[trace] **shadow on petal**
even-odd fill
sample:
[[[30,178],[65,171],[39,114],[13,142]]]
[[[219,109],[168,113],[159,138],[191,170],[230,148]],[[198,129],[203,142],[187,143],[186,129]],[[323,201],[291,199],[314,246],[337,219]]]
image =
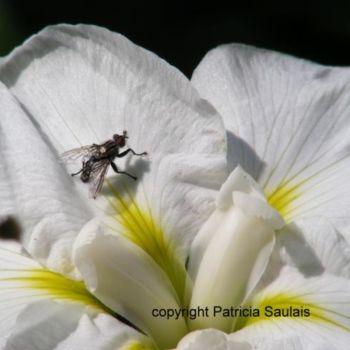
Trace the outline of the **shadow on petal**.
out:
[[[314,250],[306,240],[303,236],[302,232],[296,224],[292,223],[286,227],[286,230],[281,234],[280,241],[281,246],[285,248],[285,250],[295,265],[302,274],[306,277],[316,276],[324,273],[325,269],[322,263],[316,254]]]
[[[126,194],[131,198],[134,198],[138,186],[142,180],[145,174],[150,171],[150,162],[145,159],[138,159],[131,164],[130,163],[130,159],[129,157],[125,164],[125,167],[122,168],[118,166],[119,170],[128,172],[132,175],[137,177],[137,180],[130,179],[127,175],[123,174],[117,174],[108,178],[108,185],[103,187],[100,193],[105,196],[116,196],[110,188],[114,188],[118,193],[118,195],[122,197]]]
[[[253,148],[250,147],[250,145],[230,131],[227,131],[228,153],[227,157],[228,159],[228,163],[231,167],[230,169],[231,171],[239,165],[249,174],[257,181],[258,181],[266,165],[259,157]]]

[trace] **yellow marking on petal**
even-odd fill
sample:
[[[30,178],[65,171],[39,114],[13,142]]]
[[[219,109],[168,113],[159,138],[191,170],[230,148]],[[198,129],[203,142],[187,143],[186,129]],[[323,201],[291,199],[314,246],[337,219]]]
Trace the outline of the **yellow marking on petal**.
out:
[[[179,298],[179,302],[183,305],[188,304],[184,297],[189,294],[185,292],[186,284],[187,273],[184,265],[176,252],[176,243],[169,240],[162,228],[154,218],[149,211],[147,211],[139,206],[128,193],[124,187],[124,190],[127,196],[123,196],[108,182],[109,187],[114,197],[114,201],[110,203],[115,212],[114,218],[121,226],[121,232],[118,232],[141,248],[152,257],[155,262],[159,265],[166,274],[171,282]]]
[[[48,297],[54,299],[64,300],[81,303],[101,310],[113,314],[113,312],[111,311],[95,298],[86,288],[83,282],[68,279],[57,273],[44,269],[22,269],[20,270],[10,270],[12,276],[4,276],[0,278],[0,283],[6,282],[1,287],[2,290],[9,289],[13,289],[26,288],[42,292],[43,297]]]
[[[296,321],[301,320],[316,323],[321,323],[340,328],[347,331],[350,331],[350,329],[330,317],[328,313],[333,313],[334,315],[349,318],[345,315],[341,315],[334,310],[329,309],[311,302],[303,297],[285,293],[270,296],[261,300],[256,299],[250,306],[253,308],[259,309],[260,313],[260,317],[243,317],[239,318],[235,326],[235,331],[262,321],[273,321],[287,319],[292,319]],[[288,310],[291,308],[295,310],[300,310],[299,315],[286,317],[280,316],[268,316],[265,312],[265,307],[271,307],[275,310],[279,309]],[[306,308],[310,310],[310,314],[308,317],[305,313]]]
[[[291,220],[290,216],[288,215],[292,208],[294,202],[299,199],[302,193],[301,188],[305,181],[299,183],[294,185],[290,185],[287,183],[283,183],[278,186],[274,191],[266,195],[268,202],[273,208],[277,210],[284,219],[286,223],[289,223]]]
[[[156,350],[156,347],[151,344],[145,344],[138,341],[131,341],[121,347],[119,350]]]

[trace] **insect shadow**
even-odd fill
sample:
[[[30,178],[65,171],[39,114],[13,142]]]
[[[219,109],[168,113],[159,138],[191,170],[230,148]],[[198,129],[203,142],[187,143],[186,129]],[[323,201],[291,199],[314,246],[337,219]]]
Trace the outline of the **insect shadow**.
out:
[[[131,156],[125,163],[125,168],[133,174],[137,174],[137,180],[135,181],[130,178],[116,174],[108,177],[108,180],[106,180],[101,190],[101,194],[105,196],[113,196],[113,191],[110,191],[110,187],[114,187],[112,188],[119,193],[117,194],[123,197],[123,196],[128,195],[133,197],[136,191],[137,187],[143,179],[144,175],[150,171],[150,159],[139,158],[135,159],[131,164]]]

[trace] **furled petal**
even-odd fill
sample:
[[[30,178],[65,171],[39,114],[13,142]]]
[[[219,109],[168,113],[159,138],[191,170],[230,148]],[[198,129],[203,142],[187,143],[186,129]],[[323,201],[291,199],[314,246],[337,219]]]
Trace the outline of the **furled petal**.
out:
[[[23,244],[37,260],[45,262],[47,266],[54,270],[67,273],[72,272],[73,267],[71,263],[71,241],[85,221],[89,218],[89,210],[82,199],[74,192],[72,183],[68,180],[64,171],[38,130],[16,100],[0,82],[0,92],[1,114],[0,122],[1,138],[2,166],[6,168],[6,182],[12,190],[12,198],[16,203],[16,210],[23,232]],[[8,205],[6,201],[0,207]],[[12,209],[9,204],[8,209]]]
[[[109,234],[103,234],[97,220],[93,220],[84,227],[77,239],[74,250],[74,260],[90,291],[108,307],[134,324],[143,331],[150,335],[156,340],[157,344],[167,348],[173,347],[180,338],[186,333],[187,329],[184,317],[165,319],[155,316],[152,312],[163,308],[176,310],[180,308],[176,293],[165,274],[159,267],[143,250],[123,237]]]
[[[350,283],[347,279],[325,274],[315,277],[304,278],[297,270],[286,267],[281,270],[279,275],[274,282],[270,283],[255,295],[250,305],[260,311],[260,317],[241,318],[236,324],[236,332],[234,339],[239,340],[243,339],[254,345],[267,338],[271,340],[279,340],[289,337],[299,338],[303,350],[311,343],[331,345],[336,349],[347,349],[350,339]]]
[[[226,45],[209,52],[194,73],[192,81],[204,98],[208,99],[223,117],[228,132],[229,162],[232,170],[238,163],[255,178],[263,188],[269,199],[270,204],[278,210],[288,222],[307,216],[322,216],[333,219],[342,229],[349,227],[350,195],[350,183],[347,178],[350,170],[349,146],[350,142],[350,120],[348,116],[350,111],[350,70],[346,68],[330,68],[269,51],[241,45]]]
[[[49,229],[50,225],[65,224],[62,237],[71,243],[70,230],[78,233],[79,219],[72,225],[66,220],[46,215],[45,225],[39,223],[30,209],[35,202],[38,213],[45,213],[50,208],[42,198],[48,195],[46,183],[64,183],[66,187],[55,185],[56,191],[48,194],[56,200],[80,207],[98,205],[97,213],[102,214],[106,203],[115,221],[115,230],[135,242],[139,234],[139,221],[149,223],[145,227],[147,239],[146,245],[138,244],[164,268],[168,263],[159,261],[159,251],[168,249],[166,260],[179,260],[178,265],[184,265],[186,253],[181,250],[186,247],[213,207],[213,196],[226,176],[226,138],[221,119],[214,109],[200,97],[187,79],[178,71],[151,53],[133,44],[122,36],[97,27],[81,25],[77,26],[61,25],[47,28],[29,40],[4,59],[0,67],[0,79],[11,91],[29,116],[27,124],[32,123],[53,152],[48,155],[48,170],[41,174],[42,164],[28,165],[36,168],[38,180],[34,192],[31,184],[32,174],[25,173],[28,179],[16,184],[18,197],[17,201],[25,204],[28,209],[26,220],[30,221],[36,234],[26,238],[30,252],[38,250],[36,245],[51,239],[45,237],[55,236],[56,228]],[[82,204],[69,198],[78,195],[72,188],[73,184],[87,196],[87,186],[77,178],[70,178],[57,163],[55,177],[51,172],[51,160],[60,153],[79,146],[102,142],[127,129],[130,146],[137,152],[148,151],[148,156],[142,159],[136,156],[125,157],[116,161],[118,167],[137,176],[137,181],[130,180],[123,175],[113,176],[102,190],[101,202],[90,200]],[[29,149],[34,153],[34,142],[31,137],[27,142],[17,140],[17,158],[8,159],[18,167],[31,161],[27,154]],[[13,124],[7,138],[18,132]],[[24,199],[25,188],[39,200],[32,199],[27,192]],[[75,165],[75,172],[82,166],[78,161]],[[60,252],[50,252],[57,257]],[[147,242],[154,240],[151,247]],[[35,146],[43,140],[36,140]],[[65,210],[70,211],[68,204]]]
[[[253,179],[238,166],[232,173],[222,187],[218,196],[217,208],[204,225],[193,242],[189,270],[194,282],[191,304],[193,308],[210,308],[209,317],[199,317],[189,322],[192,329],[213,327],[228,332],[232,330],[232,319],[216,315],[212,311],[216,307],[227,308],[239,306],[259,281],[268,263],[275,241],[275,230],[280,228],[284,224],[279,214],[266,203]]]
[[[211,329],[205,330],[192,332],[182,339],[176,348],[176,350],[201,350],[205,349],[216,350],[250,350],[254,349],[247,343],[243,342],[237,342],[229,339],[226,334],[217,330]]]
[[[216,238],[215,232],[218,230],[218,223],[222,220],[225,211],[229,210],[233,206],[234,198],[238,200],[241,208],[246,214],[254,216],[261,217],[262,213],[260,209],[264,206],[265,198],[256,182],[238,165],[234,172],[233,170],[227,180],[223,183],[220,190],[217,195],[216,202],[217,209],[201,229],[192,243],[191,247],[190,258],[189,271],[192,278],[195,278],[197,274],[199,266],[203,258],[203,256],[211,240]],[[283,222],[277,212],[267,210],[269,206],[265,206],[266,211],[264,219],[269,219],[272,226],[277,229],[283,226]],[[245,200],[239,201],[239,196],[243,193],[250,194],[251,196],[250,200],[254,200],[255,205],[251,207],[245,205]]]

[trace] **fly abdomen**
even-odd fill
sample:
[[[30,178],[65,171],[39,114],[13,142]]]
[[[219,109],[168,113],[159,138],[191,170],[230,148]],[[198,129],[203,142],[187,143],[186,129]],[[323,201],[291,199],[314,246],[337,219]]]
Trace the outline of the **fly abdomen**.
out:
[[[82,182],[89,182],[90,178],[90,175],[91,171],[89,170],[87,171],[83,171],[80,177]]]
[[[97,160],[96,160],[95,156],[91,156],[89,160],[85,163],[84,163],[82,171],[80,178],[81,178],[82,182],[86,182],[85,183],[90,181],[91,174],[93,167],[93,166]]]

